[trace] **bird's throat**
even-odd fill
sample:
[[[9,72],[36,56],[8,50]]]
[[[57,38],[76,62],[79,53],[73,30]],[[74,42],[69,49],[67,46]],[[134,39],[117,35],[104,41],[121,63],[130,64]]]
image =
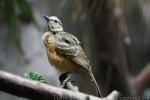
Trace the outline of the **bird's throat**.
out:
[[[54,46],[55,48],[54,44],[55,46],[55,41],[54,34],[51,32],[49,31],[45,33],[42,38],[43,40],[47,50],[51,52],[55,49]]]

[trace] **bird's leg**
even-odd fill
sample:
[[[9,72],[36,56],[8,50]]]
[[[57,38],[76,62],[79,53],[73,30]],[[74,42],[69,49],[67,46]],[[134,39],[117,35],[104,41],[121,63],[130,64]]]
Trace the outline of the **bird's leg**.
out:
[[[60,85],[61,88],[65,88],[66,84],[69,80],[71,77],[67,74],[71,74],[68,72],[64,72],[66,73],[62,73],[59,77]]]
[[[75,86],[70,82],[73,82],[69,79],[71,79],[71,76],[67,75],[71,73],[70,72],[67,72],[63,73],[59,76],[60,84],[61,82],[60,87],[63,88],[67,89],[78,92],[79,90],[77,86]]]

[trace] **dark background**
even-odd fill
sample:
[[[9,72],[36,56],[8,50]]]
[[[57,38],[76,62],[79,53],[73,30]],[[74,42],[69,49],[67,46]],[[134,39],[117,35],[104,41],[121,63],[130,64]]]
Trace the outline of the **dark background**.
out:
[[[81,44],[90,61],[94,73],[99,84],[102,81],[104,94],[107,95],[113,90],[119,90],[123,95],[138,96],[144,95],[146,96],[150,96],[149,84],[150,82],[150,75],[145,75],[143,79],[140,76],[142,71],[145,68],[149,69],[150,65],[148,65],[150,58],[150,15],[150,0],[0,0],[0,69],[6,71],[22,76],[26,72],[32,71],[33,72],[38,72],[43,75],[48,82],[48,84],[59,86],[58,76],[58,72],[52,67],[50,65],[47,60],[45,48],[42,43],[41,38],[45,31],[47,31],[47,26],[45,21],[43,15],[53,16],[54,15],[59,17],[63,21],[64,30],[78,37],[81,42]],[[20,98],[1,92],[0,93],[0,100],[24,100]],[[148,80],[144,83],[142,83],[144,78]]]

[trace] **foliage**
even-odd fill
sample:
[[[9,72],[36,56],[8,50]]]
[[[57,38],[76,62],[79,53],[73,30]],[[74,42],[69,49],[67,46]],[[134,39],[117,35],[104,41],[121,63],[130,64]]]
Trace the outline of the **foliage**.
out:
[[[3,18],[0,21],[3,21],[4,18],[4,20],[7,24],[8,25],[8,29],[9,29],[7,33],[8,33],[7,36],[11,43],[13,43],[17,48],[18,50],[19,48],[19,52],[21,50],[20,39],[20,35],[18,31],[19,30],[19,26],[17,25],[19,20],[19,19],[23,22],[29,23],[30,22],[34,22],[34,20],[33,16],[32,11],[28,2],[26,1],[28,0],[0,0],[0,18]]]
[[[41,75],[37,72],[26,72],[24,75],[25,77],[32,80],[41,82],[42,83],[47,83],[45,80],[42,75]]]

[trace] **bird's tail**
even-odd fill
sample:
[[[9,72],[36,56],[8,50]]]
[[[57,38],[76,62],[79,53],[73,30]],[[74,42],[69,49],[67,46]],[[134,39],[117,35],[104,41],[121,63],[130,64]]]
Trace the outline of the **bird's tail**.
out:
[[[86,72],[86,76],[87,75],[94,86],[96,90],[97,94],[99,97],[103,97],[102,89],[102,85],[99,89],[99,87],[92,72],[93,71],[89,70]],[[100,89],[101,89],[101,90],[100,91]]]
[[[104,95],[102,94],[102,87],[100,89],[96,81],[95,78],[92,72],[89,72],[89,75],[91,80],[90,81],[92,81],[93,84],[97,92],[97,94],[99,97],[102,97]],[[101,89],[101,90],[100,90]]]

